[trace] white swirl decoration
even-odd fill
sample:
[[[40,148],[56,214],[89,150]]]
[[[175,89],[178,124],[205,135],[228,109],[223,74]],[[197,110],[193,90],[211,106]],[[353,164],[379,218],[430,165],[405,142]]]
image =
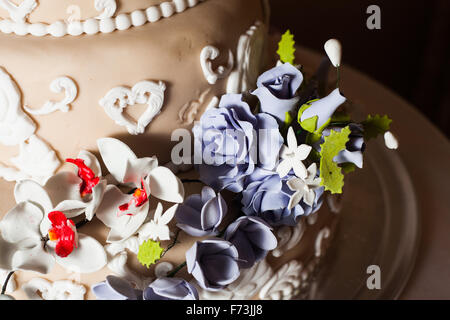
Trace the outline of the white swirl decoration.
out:
[[[142,81],[134,85],[131,89],[127,87],[116,87],[112,89],[101,99],[99,103],[104,109],[108,116],[115,121],[115,123],[126,128],[130,134],[135,135],[142,134],[155,116],[159,114],[164,102],[164,92],[166,88],[165,84],[160,81],[157,83],[150,81]],[[124,109],[135,104],[147,104],[147,108],[143,114],[140,117],[137,122],[124,114]]]
[[[113,17],[117,9],[117,5],[116,0],[95,0],[95,9],[98,11],[103,11],[100,15],[95,18],[99,19],[103,19]]]
[[[82,285],[66,280],[62,280],[53,282],[53,283],[41,278],[34,278],[21,287],[23,289],[30,300],[84,300],[84,296],[87,290]]]
[[[13,4],[8,0],[0,0],[0,6],[9,11],[10,19],[6,19],[0,20],[0,32],[7,33],[14,33],[19,36],[30,35],[42,37],[46,35],[50,35],[54,37],[61,37],[66,35],[77,36],[84,34],[91,35],[99,33],[108,33],[118,30],[126,30],[132,27],[138,27],[148,23],[154,23],[164,18],[168,18],[208,0],[174,0],[161,2],[160,4],[151,6],[144,10],[139,9],[129,13],[124,13],[114,16],[117,6],[115,0],[97,0],[94,4],[98,11],[104,10],[98,17],[80,21],[76,19],[69,19],[66,21],[58,21],[48,24],[42,22],[30,23],[26,21],[26,16],[34,10],[32,4],[37,2],[34,0],[25,0],[21,5],[17,6]]]
[[[258,20],[245,34],[241,36],[238,43],[236,61],[236,66],[228,78],[227,87],[227,93],[239,93],[254,89],[257,79],[260,74],[260,69],[262,65],[265,45],[265,33],[266,29],[264,24]]]
[[[34,0],[26,0],[22,1],[19,5],[15,5],[15,4],[8,0],[0,0],[0,5],[3,9],[7,10],[13,22],[22,23],[24,22],[26,17],[37,7],[37,2]]]
[[[301,280],[301,272],[303,268],[302,264],[296,261],[297,260],[293,260],[288,263],[283,265],[276,273],[264,286],[259,293],[259,298],[263,300],[289,300],[299,294],[302,281]]]
[[[36,126],[32,120],[23,112],[21,104],[21,94],[19,88],[6,71],[0,67],[0,143],[9,146],[17,145],[28,139],[36,131]]]
[[[249,269],[242,269],[239,278],[222,290],[216,291],[210,291],[199,288],[198,289],[201,300],[248,300],[253,298],[263,286],[264,286],[273,278],[274,273],[268,262],[264,259]]]
[[[211,46],[207,46],[202,49],[200,56],[200,62],[203,73],[208,83],[212,85],[216,83],[218,79],[222,79],[228,76],[233,68],[234,64],[234,58],[230,49],[228,52],[228,59],[227,66],[219,66],[215,72],[212,66],[212,62],[219,57],[220,53],[219,49],[215,47]]]
[[[35,110],[25,106],[25,110],[29,113],[33,115],[46,115],[54,112],[59,110],[63,112],[68,112],[70,108],[70,104],[75,100],[78,92],[77,87],[74,81],[67,77],[59,77],[51,82],[50,86],[50,90],[55,93],[58,93],[64,91],[65,93],[65,98],[60,101],[48,101],[39,109]]]

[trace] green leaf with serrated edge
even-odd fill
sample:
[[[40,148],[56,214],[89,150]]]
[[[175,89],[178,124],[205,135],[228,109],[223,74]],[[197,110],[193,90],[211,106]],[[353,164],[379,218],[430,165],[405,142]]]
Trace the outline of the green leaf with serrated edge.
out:
[[[365,141],[367,141],[373,138],[376,138],[378,135],[383,134],[387,131],[389,131],[390,125],[392,121],[387,115],[382,116],[378,115],[372,116],[373,115],[368,115],[367,119],[364,121],[362,123],[364,130],[364,137]]]
[[[294,34],[293,36],[290,32],[290,30],[287,30],[285,34],[284,33],[278,45],[278,49],[277,53],[279,56],[281,61],[285,63],[289,63],[293,65],[294,65],[295,56],[294,54],[296,49],[295,48]]]
[[[139,250],[137,256],[138,260],[142,265],[147,267],[148,268],[153,264],[160,259],[162,254],[164,250],[160,245],[160,242],[156,242],[151,240],[146,240],[148,241],[144,241],[139,247]]]
[[[349,140],[349,136],[351,132],[348,126],[337,132],[331,129],[330,136],[324,137],[324,141],[321,145],[320,158],[320,171],[321,185],[324,186],[326,191],[329,191],[334,194],[337,193],[342,193],[342,188],[344,184],[344,176],[341,171],[341,168],[333,160],[339,153],[346,148],[346,144]]]

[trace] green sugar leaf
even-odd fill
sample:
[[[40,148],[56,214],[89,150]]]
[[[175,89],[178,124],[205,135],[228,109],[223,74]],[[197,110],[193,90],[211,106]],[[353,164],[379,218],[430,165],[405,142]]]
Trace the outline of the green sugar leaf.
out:
[[[282,38],[278,45],[278,49],[277,53],[280,57],[280,60],[285,63],[287,62],[293,65],[294,65],[295,56],[294,54],[296,49],[295,48],[294,34],[293,36],[290,32],[290,30],[287,30],[285,34],[283,34]]]
[[[325,191],[329,191],[333,194],[338,193],[342,193],[342,188],[344,184],[344,176],[341,171],[341,168],[333,160],[333,158],[346,148],[346,144],[349,140],[349,136],[351,132],[348,126],[337,132],[331,129],[330,136],[324,137],[324,141],[321,145],[320,158],[320,171],[321,185],[325,187]]]
[[[378,135],[383,134],[387,131],[389,131],[390,125],[392,121],[387,115],[382,116],[378,115],[373,116],[369,115],[368,115],[367,119],[363,122],[362,123],[364,130],[364,137],[365,141],[367,141],[373,138],[376,138]]]
[[[138,255],[137,256],[138,260],[140,263],[148,268],[158,260],[160,259],[162,254],[164,250],[160,245],[160,242],[156,242],[151,240],[147,240],[142,243],[139,247]]]

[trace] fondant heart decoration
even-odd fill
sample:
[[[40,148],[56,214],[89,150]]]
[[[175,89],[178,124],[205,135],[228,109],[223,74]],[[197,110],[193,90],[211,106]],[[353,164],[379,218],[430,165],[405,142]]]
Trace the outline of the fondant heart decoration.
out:
[[[159,114],[164,102],[164,92],[166,88],[165,84],[160,81],[157,83],[150,81],[142,81],[130,88],[121,86],[111,89],[98,103],[103,107],[110,118],[114,120],[116,124],[126,127],[129,133],[133,135],[136,135],[144,133],[145,129],[155,116]],[[140,117],[137,122],[124,113],[125,108],[136,104],[147,104],[147,108]]]

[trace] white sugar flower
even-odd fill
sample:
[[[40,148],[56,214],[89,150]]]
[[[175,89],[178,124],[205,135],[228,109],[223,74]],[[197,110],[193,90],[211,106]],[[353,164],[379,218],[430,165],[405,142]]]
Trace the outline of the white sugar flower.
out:
[[[170,232],[168,224],[173,218],[178,207],[178,203],[171,207],[163,214],[163,207],[161,203],[158,203],[156,210],[154,212],[154,216],[152,220],[142,225],[138,232],[140,243],[149,239],[156,241],[159,240],[170,240]]]
[[[314,203],[315,198],[315,194],[314,190],[320,187],[321,178],[316,177],[317,171],[317,166],[315,162],[308,167],[307,171],[308,173],[306,179],[303,179],[295,177],[289,180],[287,184],[290,190],[294,192],[289,201],[288,208],[290,210],[294,207],[299,204],[302,199],[307,205],[312,206]]]
[[[312,150],[311,146],[304,144],[298,146],[296,137],[294,131],[291,126],[288,131],[287,138],[287,146],[283,144],[281,151],[280,156],[282,160],[278,166],[276,170],[280,177],[285,177],[293,168],[295,175],[299,178],[304,179],[307,177],[308,173],[306,168],[302,161],[306,159]]]
[[[51,227],[47,222],[47,215],[53,211],[54,195],[50,193],[43,187],[33,180],[24,180],[16,184],[14,194],[17,205],[7,213],[0,222],[0,264],[0,268],[10,270],[28,270],[43,273],[48,273],[56,262],[68,270],[83,273],[91,273],[99,270],[106,265],[106,254],[101,244],[93,238],[78,232],[77,247],[68,256],[63,258],[58,256],[55,251],[55,242],[51,240],[44,243],[42,238],[47,236]]]
[[[109,243],[125,240],[137,232],[140,227],[145,221],[149,212],[149,199],[150,195],[164,201],[175,203],[179,203],[183,202],[184,196],[184,189],[180,180],[166,167],[158,166],[158,161],[156,157],[146,158],[138,158],[134,153],[127,145],[116,139],[108,138],[98,140],[98,147],[103,160],[110,173],[119,184],[130,187],[135,190],[133,194],[129,194],[123,193],[119,187],[112,185],[107,186],[103,200],[98,209],[96,215],[105,225],[111,229],[107,241]]]

